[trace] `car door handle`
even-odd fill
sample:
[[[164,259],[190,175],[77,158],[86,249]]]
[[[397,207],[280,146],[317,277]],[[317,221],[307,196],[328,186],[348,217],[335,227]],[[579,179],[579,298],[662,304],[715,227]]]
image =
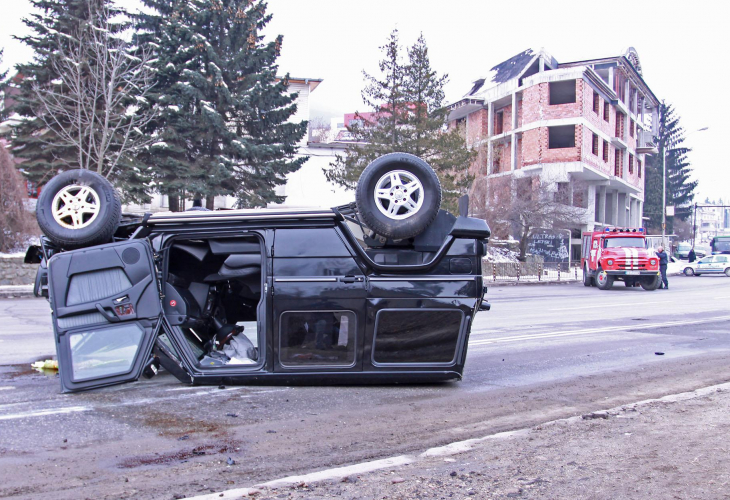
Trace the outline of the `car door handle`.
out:
[[[109,322],[117,322],[121,321],[120,319],[113,314],[110,314],[110,313],[106,311],[102,305],[97,303],[95,306],[98,312],[104,316]]]
[[[364,277],[360,276],[345,276],[339,278],[339,281],[345,283],[349,283],[364,282]]]

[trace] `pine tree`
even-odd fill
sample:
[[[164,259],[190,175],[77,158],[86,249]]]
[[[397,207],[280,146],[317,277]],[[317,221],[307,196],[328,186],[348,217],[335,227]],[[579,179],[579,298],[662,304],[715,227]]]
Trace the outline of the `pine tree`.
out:
[[[381,155],[393,152],[407,152],[423,158],[435,169],[442,183],[444,208],[456,213],[456,201],[461,194],[465,193],[472,181],[467,169],[475,154],[466,147],[466,142],[460,130],[445,130],[447,110],[442,107],[444,96],[443,87],[448,80],[448,75],[439,75],[431,66],[425,39],[421,35],[414,45],[407,49],[407,61],[402,60],[398,31],[393,30],[386,45],[381,47],[385,57],[379,62],[380,77],[373,76],[363,71],[367,84],[361,93],[364,104],[374,111],[376,118],[374,124],[362,119],[348,129],[359,142],[349,149],[346,156],[340,156],[324,171],[329,181],[353,190],[363,169],[372,161]]]
[[[17,65],[18,77],[17,92],[14,96],[14,105],[11,111],[18,114],[23,118],[12,131],[12,153],[23,162],[22,169],[27,178],[41,185],[63,169],[78,168],[76,151],[73,146],[66,143],[50,130],[37,115],[40,106],[34,86],[47,87],[60,76],[54,68],[53,61],[61,47],[68,48],[70,35],[77,31],[82,24],[89,20],[90,14],[96,8],[109,2],[109,0],[30,0],[35,12],[22,21],[31,29],[32,34],[17,38],[34,50],[34,56],[31,62]],[[113,8],[113,13],[119,13],[119,9]]]
[[[3,122],[7,116],[7,113],[5,109],[4,102],[4,90],[6,87],[7,83],[6,79],[10,70],[5,71],[0,73],[0,93],[3,97],[3,99],[0,103],[0,122]],[[0,64],[2,64],[3,58],[4,49],[0,49]]]
[[[145,0],[147,6],[156,9],[159,23],[152,17],[139,17],[139,27],[146,30],[158,50],[158,102],[166,111],[155,124],[161,140],[157,151],[151,147],[149,158],[154,164],[160,190],[173,197],[187,194],[194,198],[206,198],[206,205],[211,209],[214,196],[228,194],[236,196],[240,207],[264,206],[269,202],[283,202],[284,198],[275,195],[275,188],[285,183],[287,174],[300,168],[307,157],[294,158],[298,143],[306,133],[306,122],[292,123],[286,121],[296,112],[295,96],[287,93],[288,77],[281,80],[276,75],[278,68],[275,63],[281,48],[282,36],[265,44],[258,34],[272,18],[266,12],[266,3],[247,0]]]
[[[687,156],[690,149],[681,146],[684,141],[684,130],[680,124],[680,118],[670,104],[662,103],[659,108],[659,118],[658,153],[647,160],[646,171],[644,215],[649,217],[648,227],[653,232],[661,232],[663,183],[662,178],[663,171],[662,160],[666,153],[666,206],[675,206],[675,216],[685,220],[692,214],[691,206],[698,181],[690,181],[691,169]],[[673,229],[673,218],[667,218],[667,225],[666,232],[671,233]]]

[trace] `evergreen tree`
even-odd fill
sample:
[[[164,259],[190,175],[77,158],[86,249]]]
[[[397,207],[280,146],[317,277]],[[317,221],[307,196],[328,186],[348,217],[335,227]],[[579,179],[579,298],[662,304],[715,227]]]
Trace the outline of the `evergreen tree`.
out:
[[[363,72],[368,83],[362,92],[363,103],[375,112],[376,119],[373,124],[361,118],[356,125],[348,128],[359,143],[349,148],[346,156],[339,156],[325,172],[327,179],[346,188],[354,188],[363,169],[372,161],[381,155],[393,152],[407,152],[423,158],[435,169],[442,183],[444,208],[456,213],[457,198],[466,192],[473,178],[468,173],[468,167],[473,158],[474,152],[469,150],[461,131],[457,129],[446,130],[447,110],[442,107],[444,98],[443,87],[448,80],[448,75],[439,75],[431,66],[425,39],[421,35],[414,45],[407,49],[407,61],[402,60],[398,33],[395,29],[391,34],[387,44],[381,47],[385,56],[379,63],[380,78]]]
[[[7,115],[4,104],[4,90],[6,87],[7,83],[6,79],[9,72],[9,70],[4,71],[0,73],[0,93],[3,97],[3,99],[0,103],[0,122],[4,121]],[[2,64],[3,58],[4,49],[0,49],[0,64]]]
[[[156,10],[155,14],[138,16],[138,28],[147,31],[139,36],[152,42],[158,53],[157,71],[158,75],[157,101],[166,110],[154,124],[161,141],[149,151],[149,160],[153,163],[159,189],[173,198],[187,194],[194,198],[206,198],[208,208],[212,208],[214,195],[235,194],[241,207],[264,206],[269,202],[283,202],[284,198],[275,195],[275,188],[285,183],[287,174],[300,168],[307,157],[294,158],[298,143],[306,133],[306,122],[292,123],[286,122],[296,111],[295,98],[287,92],[288,78],[278,79],[276,62],[282,42],[281,35],[266,44],[258,34],[272,18],[266,12],[267,3],[246,0],[145,0],[146,5]],[[170,208],[182,208],[173,201]]]
[[[58,57],[59,49],[69,47],[71,34],[77,32],[80,26],[89,20],[90,15],[97,7],[111,2],[107,0],[30,0],[35,12],[22,21],[31,29],[32,34],[17,38],[34,50],[34,56],[31,62],[17,65],[18,78],[17,92],[13,97],[14,105],[11,111],[18,114],[23,118],[12,131],[12,151],[15,157],[23,161],[22,166],[23,173],[32,181],[42,185],[61,170],[78,167],[76,148],[62,140],[48,128],[38,116],[40,105],[34,86],[47,87],[57,80],[59,75],[53,64],[54,58]],[[115,8],[111,10],[114,14],[121,12]]]
[[[662,209],[663,171],[662,161],[666,153],[666,206],[675,206],[675,216],[685,220],[692,214],[691,206],[698,181],[690,181],[691,169],[687,156],[690,149],[682,146],[684,139],[684,130],[680,124],[680,118],[670,104],[662,103],[659,108],[659,133],[657,137],[659,153],[647,159],[646,164],[645,198],[644,213],[650,219],[647,225],[652,232],[661,232]],[[670,234],[673,230],[673,220],[670,216],[667,220],[666,232]]]

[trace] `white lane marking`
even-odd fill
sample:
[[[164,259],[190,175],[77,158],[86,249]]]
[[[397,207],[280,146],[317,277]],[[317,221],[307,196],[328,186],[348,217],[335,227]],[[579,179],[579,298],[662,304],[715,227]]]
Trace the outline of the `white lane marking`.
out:
[[[5,390],[13,390],[16,388],[13,386],[0,386],[0,391]]]
[[[478,438],[454,442],[444,446],[431,448],[416,456],[404,455],[315,472],[308,474],[288,477],[259,484],[253,487],[228,490],[193,497],[189,497],[183,500],[196,500],[239,499],[254,493],[260,493],[259,488],[268,488],[273,489],[305,483],[311,483],[354,475],[397,466],[410,464],[426,458],[457,454],[469,451],[475,446],[489,440],[498,439],[506,439],[528,435],[536,426],[497,433]],[[712,394],[730,389],[730,382],[698,389],[694,391],[665,396],[657,399],[649,399],[623,405],[605,410],[595,410],[609,413],[616,413],[628,408],[634,408],[658,402],[671,402],[684,401]],[[560,423],[570,423],[574,424],[582,421],[582,416],[574,416],[541,423],[540,426],[554,425]]]
[[[614,326],[609,327],[553,332],[538,334],[524,335],[478,340],[469,343],[470,346],[477,345],[485,345],[493,343],[543,339],[557,337],[570,336],[597,333],[603,333],[616,331],[646,329],[699,324],[713,322],[730,319],[730,316],[721,316],[699,320],[673,321],[667,322],[646,324]]]
[[[87,407],[56,407],[34,410],[29,410],[24,412],[2,415],[0,415],[0,420],[7,420],[36,417],[82,411],[106,409],[137,405],[153,404],[167,400],[173,400],[177,401],[201,396],[216,397],[248,388],[244,386],[237,386],[224,389],[213,388],[190,394],[180,394],[164,397],[152,397],[116,403],[112,403]],[[10,403],[12,404],[0,405],[0,409],[10,406],[15,406],[25,404],[23,403]],[[240,398],[247,398],[253,395],[241,395]]]
[[[603,303],[586,306],[573,307],[565,308],[554,308],[547,311],[570,311],[583,309],[602,308],[607,309],[611,307],[632,306],[642,306],[648,304],[666,304],[672,301],[651,301],[641,302],[621,303],[603,302]]]
[[[92,407],[76,406],[77,407],[72,407],[38,410],[34,410],[14,414],[0,415],[0,420],[9,420],[33,417],[61,414],[65,414],[92,410]]]

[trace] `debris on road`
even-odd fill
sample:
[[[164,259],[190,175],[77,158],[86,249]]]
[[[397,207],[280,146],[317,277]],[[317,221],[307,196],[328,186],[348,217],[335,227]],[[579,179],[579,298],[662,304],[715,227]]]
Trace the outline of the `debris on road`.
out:
[[[582,415],[582,419],[586,420],[591,419],[608,419],[609,417],[608,412],[604,411],[597,411],[591,413]]]
[[[58,360],[49,359],[44,361],[37,361],[31,364],[32,368],[42,373],[45,370],[58,370]]]

